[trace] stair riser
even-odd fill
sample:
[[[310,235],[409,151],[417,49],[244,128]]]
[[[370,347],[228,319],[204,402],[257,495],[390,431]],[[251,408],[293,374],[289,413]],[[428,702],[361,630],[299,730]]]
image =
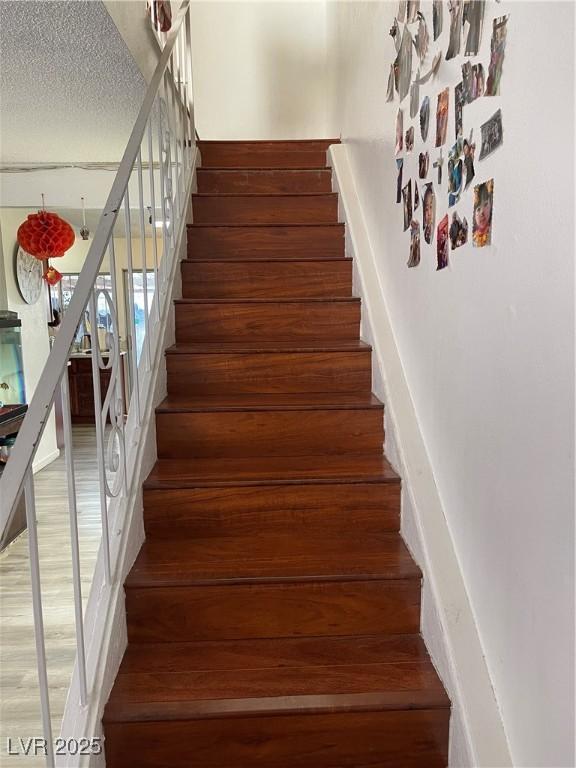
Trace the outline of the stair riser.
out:
[[[291,168],[303,169],[308,168],[314,169],[326,167],[327,159],[327,152],[325,147],[320,144],[314,145],[284,145],[280,146],[265,143],[259,144],[232,145],[224,143],[220,144],[208,145],[200,143],[201,166],[205,168]]]
[[[210,226],[192,226],[188,229],[187,250],[189,258],[206,259],[260,258],[264,259],[285,258],[344,258],[344,225],[319,226],[287,226],[246,226],[242,227]]]
[[[310,393],[369,392],[371,384],[371,353],[369,349],[356,352],[322,352],[219,354],[170,354],[166,356],[168,376],[168,391],[170,395],[310,392]]]
[[[280,195],[264,196],[225,196],[217,195],[211,196],[193,195],[193,221],[198,224],[309,224],[336,223],[338,219],[338,205],[337,194],[324,195],[302,196],[294,195],[284,196]]]
[[[307,298],[352,297],[352,260],[343,260],[334,261],[252,262],[231,262],[224,264],[213,261],[195,262],[182,261],[183,298],[203,299],[256,298]]]
[[[281,305],[272,302],[268,303],[192,304],[176,304],[176,342],[239,342],[317,340],[358,340],[360,325],[360,302],[320,302],[316,303],[294,302]]]
[[[285,456],[381,452],[383,443],[383,412],[378,408],[371,409],[284,411],[254,411],[187,413],[158,413],[156,418],[158,458],[207,457],[220,458],[250,456]]]
[[[305,537],[326,536],[346,536],[353,528],[369,538],[385,531],[399,530],[400,483],[380,484],[367,484],[207,488],[144,491],[144,516],[147,535],[170,538],[176,536],[204,537],[223,535],[261,535],[264,531],[291,534],[300,529]]]
[[[203,168],[198,168],[197,173],[198,192],[207,193],[328,193],[332,191],[331,170],[256,170],[248,171],[218,170]]]
[[[267,768],[400,768],[444,768],[448,763],[447,747],[450,711],[446,709],[366,712],[266,717],[193,720],[170,722],[113,723],[106,725],[106,765],[110,768],[166,768],[253,768],[258,765]]]
[[[320,582],[277,584],[248,584],[223,586],[157,587],[126,587],[126,604],[129,642],[152,642],[318,636],[338,636],[413,633],[418,631],[420,612],[420,581],[415,578],[378,581]]]

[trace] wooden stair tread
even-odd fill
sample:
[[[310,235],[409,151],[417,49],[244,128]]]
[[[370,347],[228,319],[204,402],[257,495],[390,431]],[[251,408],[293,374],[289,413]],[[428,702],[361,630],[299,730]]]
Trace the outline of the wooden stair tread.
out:
[[[383,404],[372,393],[355,392],[351,393],[289,393],[283,394],[271,393],[248,393],[228,395],[219,395],[167,396],[156,409],[157,413],[168,412],[224,411],[311,410],[362,409],[370,408],[383,409]]]
[[[448,708],[450,704],[421,640],[416,634],[384,637],[308,638],[267,640],[173,643],[130,644],[103,718],[108,722],[138,719],[152,720],[254,713],[322,711],[335,711]]]
[[[265,484],[269,485],[331,483],[377,483],[388,482],[399,483],[399,477],[381,453],[335,455],[309,456],[212,459],[208,458],[158,460],[145,482],[145,489],[251,485]]]
[[[332,303],[359,305],[361,300],[357,297],[307,297],[305,298],[199,298],[181,298],[173,300],[176,305],[187,304],[202,304],[206,305],[215,304],[224,306],[229,305],[242,304],[240,305],[251,304],[265,305],[268,304],[274,305],[281,304],[334,304]]]
[[[243,256],[235,258],[221,258],[216,262],[212,259],[204,257],[189,257],[181,261],[182,264],[212,264],[217,263],[218,265],[227,263],[236,264],[250,263],[251,264],[268,264],[273,265],[286,263],[293,264],[303,263],[308,264],[312,262],[323,266],[332,262],[341,263],[342,261],[351,262],[350,258],[333,257],[319,258],[315,256],[308,257],[300,256],[293,258],[282,257],[276,258],[256,258],[248,256]]]
[[[301,145],[306,145],[315,148],[326,148],[332,144],[340,144],[340,138],[306,138],[304,139],[268,139],[246,140],[242,139],[238,140],[220,139],[199,139],[197,143],[199,147],[205,146],[224,145],[234,147],[243,147],[247,145],[256,145],[258,146],[267,145],[275,147],[285,145],[288,147]]]
[[[240,230],[251,229],[263,230],[271,228],[277,230],[284,228],[291,229],[302,229],[307,228],[309,229],[338,228],[344,231],[344,224],[339,222],[305,223],[307,222],[297,223],[256,223],[252,222],[244,223],[222,222],[208,223],[195,222],[186,225],[188,229],[205,228],[232,229]]]
[[[338,198],[338,194],[333,192],[194,192],[191,198],[213,198],[218,199],[235,198],[233,199],[246,197],[251,198],[282,198],[287,197],[304,198],[327,197],[334,200]],[[253,171],[256,169],[249,169]]]
[[[166,350],[166,354],[199,354],[254,353],[269,353],[273,352],[286,353],[315,352],[350,352],[371,350],[371,346],[362,341],[354,340],[312,340],[304,339],[291,341],[263,341],[257,340],[253,341],[225,342],[182,342],[172,345]]]
[[[421,572],[397,532],[385,532],[363,539],[348,537],[336,537],[329,539],[291,535],[268,534],[257,537],[229,537],[150,539],[145,542],[125,582],[126,588],[261,583],[277,583],[311,581],[341,581],[397,579],[421,579]]]

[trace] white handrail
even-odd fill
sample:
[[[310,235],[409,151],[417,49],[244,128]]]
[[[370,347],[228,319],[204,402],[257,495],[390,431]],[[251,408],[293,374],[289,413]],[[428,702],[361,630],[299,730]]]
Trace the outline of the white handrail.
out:
[[[147,91],[115,178],[83,267],[46,365],[39,380],[10,457],[9,463],[0,480],[0,538],[4,533],[23,488],[27,471],[31,465],[50,414],[56,391],[68,362],[70,350],[90,296],[127,190],[129,181],[158,92],[171,58],[179,32],[189,8],[189,0],[184,0],[166,40],[165,46]]]

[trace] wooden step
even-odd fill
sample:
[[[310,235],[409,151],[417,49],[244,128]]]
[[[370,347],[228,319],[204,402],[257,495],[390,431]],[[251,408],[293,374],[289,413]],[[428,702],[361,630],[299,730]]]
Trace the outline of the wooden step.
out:
[[[409,569],[409,557],[378,556],[350,559],[303,561],[286,564],[287,575],[277,569],[242,569],[240,564],[228,570],[221,564],[214,568],[193,567],[185,549],[186,539],[177,555],[179,561],[171,567],[165,562],[153,561],[143,549],[126,581],[126,605],[129,642],[166,642],[312,636],[352,636],[362,634],[393,634],[418,632],[420,617],[420,573]]]
[[[265,195],[251,194],[203,194],[192,194],[193,218],[195,223],[202,224],[329,224],[338,222],[338,196],[334,194],[269,194]]]
[[[260,258],[268,260],[278,258],[331,258],[344,258],[344,226],[340,224],[278,225],[209,225],[193,224],[188,227],[187,252],[190,259],[207,259]]]
[[[192,459],[158,460],[144,484],[145,490],[158,490],[192,488],[280,485],[298,485],[377,483],[398,483],[398,476],[382,454],[372,454],[363,455],[333,454],[316,456],[274,457],[239,457],[231,459]]]
[[[106,764],[108,768],[237,768],[446,768],[448,760],[449,709],[440,708],[427,710],[405,710],[354,712],[319,714],[230,717],[224,721],[218,718],[173,721],[117,722],[106,723]],[[193,748],[182,748],[183,744],[194,744]]]
[[[306,536],[303,530],[297,529],[287,533],[263,532],[258,536],[222,536],[152,539],[145,542],[125,582],[127,588],[198,586],[232,584],[276,584],[309,582],[402,579],[419,579],[421,574],[398,532],[385,531],[369,538],[361,531],[351,529],[346,536]]]
[[[384,483],[348,483],[246,486],[144,489],[144,518],[147,537],[171,538],[175,536],[190,537],[229,536],[257,536],[270,534],[285,535],[300,529],[307,536],[344,536],[355,527],[368,537],[387,531],[398,531],[400,502],[400,481]]]
[[[332,189],[332,170],[323,168],[313,169],[248,169],[240,170],[216,168],[205,168],[199,167],[196,172],[198,192],[205,193],[330,193]]]
[[[324,393],[248,394],[241,395],[215,396],[205,395],[192,398],[166,398],[156,410],[156,428],[158,456],[162,459],[177,459],[182,456],[197,457],[229,458],[245,456],[283,456],[356,453],[381,452],[384,438],[383,421],[383,406],[374,396],[360,393],[337,393],[330,395]]]
[[[118,679],[105,712],[105,722],[124,722],[137,719],[170,720],[207,714],[223,717],[248,711],[302,713],[311,708],[317,713],[320,695],[333,697],[331,710],[370,707],[378,710],[448,708],[449,702],[420,637],[415,635],[319,638],[298,638],[178,643],[151,643],[130,645],[120,667]]]
[[[327,150],[331,144],[339,143],[339,139],[323,139],[317,140],[270,141],[198,141],[198,147],[200,151],[202,167],[225,168],[317,168],[326,166]]]
[[[354,298],[342,299],[265,300],[192,300],[184,299],[176,301],[176,342],[259,341],[295,341],[300,339],[315,340],[325,339],[358,340],[360,324],[360,300]]]
[[[235,260],[226,262],[210,260],[188,260],[181,262],[183,298],[307,298],[352,297],[352,261],[347,259],[289,260],[278,259],[274,260]]]
[[[199,344],[177,344],[167,350],[166,360],[168,379],[168,393],[172,396],[188,396],[200,394],[299,392],[369,392],[371,384],[371,348],[361,342],[352,341],[317,347],[303,348],[288,342],[262,346],[254,345],[246,347],[239,345]]]

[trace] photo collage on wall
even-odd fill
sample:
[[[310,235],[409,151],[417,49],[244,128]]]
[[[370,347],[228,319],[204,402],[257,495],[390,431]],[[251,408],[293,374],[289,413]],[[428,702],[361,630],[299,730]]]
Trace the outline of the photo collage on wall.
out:
[[[392,102],[397,98],[400,104],[395,113],[395,146],[397,181],[396,200],[403,208],[403,230],[410,233],[408,267],[413,268],[426,260],[427,247],[421,255],[421,231],[424,243],[431,246],[436,236],[436,269],[441,270],[449,266],[449,253],[470,242],[474,249],[492,245],[494,180],[482,174],[482,162],[503,144],[503,113],[496,102],[492,116],[477,125],[467,124],[467,106],[478,100],[500,96],[508,27],[509,15],[495,15],[488,26],[489,9],[499,10],[492,0],[436,0],[426,3],[415,0],[401,0],[390,33],[394,42],[395,58],[390,68],[386,101]],[[442,62],[449,73],[458,72],[457,81],[447,85],[454,75],[443,77],[442,87],[423,96],[420,88],[442,76]],[[491,34],[489,61],[473,60],[479,56],[483,34]]]

